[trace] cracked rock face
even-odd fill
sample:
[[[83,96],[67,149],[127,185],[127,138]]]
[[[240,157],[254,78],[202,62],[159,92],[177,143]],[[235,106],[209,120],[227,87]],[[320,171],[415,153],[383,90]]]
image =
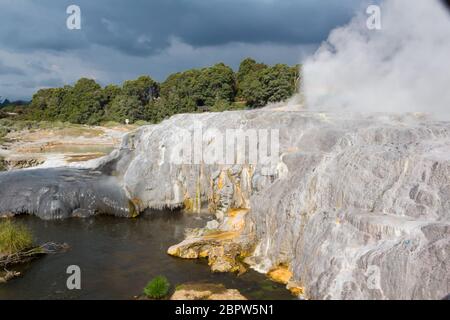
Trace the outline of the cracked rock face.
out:
[[[130,197],[138,199],[142,207],[182,207],[188,198],[193,203],[207,203],[215,212],[220,225],[224,225],[229,211],[238,208],[250,209],[245,218],[245,228],[234,240],[245,250],[253,249],[247,260],[257,270],[266,272],[280,265],[289,266],[293,281],[304,289],[304,296],[314,299],[441,299],[450,292],[450,123],[433,121],[419,115],[388,115],[328,114],[284,110],[280,108],[241,112],[229,112],[212,114],[178,115],[155,126],[144,127],[135,137],[135,154],[124,171],[124,185]],[[200,122],[203,128],[213,128],[223,132],[227,129],[279,129],[279,160],[268,168],[257,164],[173,164],[168,160],[173,150],[187,130],[193,130],[194,122]],[[204,148],[211,142],[211,138],[202,142]],[[187,239],[190,249],[197,246]]]
[[[298,151],[283,157],[290,173],[285,178],[276,180],[271,186],[256,194],[251,199],[252,209],[248,226],[255,234],[254,240],[259,244],[253,256],[259,269],[266,270],[276,263],[285,263],[291,266],[295,280],[306,288],[306,295],[311,298],[356,299],[437,299],[445,297],[450,289],[450,217],[448,188],[450,183],[450,144],[448,123],[398,120],[381,121],[377,118],[348,121],[330,118],[328,124],[305,130],[300,130],[304,140],[297,145]],[[334,143],[330,144],[323,138],[334,132]],[[313,145],[318,151],[310,150]]]

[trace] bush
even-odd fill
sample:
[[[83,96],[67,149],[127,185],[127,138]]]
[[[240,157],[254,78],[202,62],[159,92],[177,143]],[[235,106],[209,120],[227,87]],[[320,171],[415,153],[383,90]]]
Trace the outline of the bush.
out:
[[[7,169],[5,165],[5,163],[4,158],[0,156],[0,172],[2,171],[6,171]],[[1,138],[0,141],[1,143]]]
[[[33,241],[31,232],[24,226],[20,224],[15,223],[8,219],[0,223],[0,254],[11,254],[16,253],[25,249],[32,247]]]
[[[162,276],[157,276],[150,281],[144,289],[144,294],[148,297],[154,299],[160,299],[165,297],[168,293],[170,286],[170,284],[166,277]]]

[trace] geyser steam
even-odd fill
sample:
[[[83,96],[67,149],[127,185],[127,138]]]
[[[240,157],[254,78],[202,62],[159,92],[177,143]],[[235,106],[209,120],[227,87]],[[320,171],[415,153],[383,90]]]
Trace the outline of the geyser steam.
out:
[[[330,111],[375,112],[427,112],[448,119],[450,114],[450,16],[442,2],[436,0],[432,1],[385,0],[381,5],[381,30],[369,30],[366,25],[367,16],[363,10],[346,26],[335,29],[315,54],[304,63],[303,70],[304,76],[303,91],[308,109]]]

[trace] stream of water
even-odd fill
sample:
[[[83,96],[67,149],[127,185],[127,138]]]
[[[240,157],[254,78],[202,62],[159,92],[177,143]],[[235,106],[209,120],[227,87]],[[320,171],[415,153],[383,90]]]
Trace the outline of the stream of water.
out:
[[[292,299],[291,294],[284,287],[267,279],[265,275],[250,271],[240,276],[227,273],[212,273],[207,265],[206,261],[196,260],[184,260],[167,255],[166,250],[170,246],[183,240],[185,227],[200,227],[206,225],[206,217],[200,217],[177,212],[148,212],[135,219],[131,219],[100,216],[82,219],[78,218],[45,221],[33,216],[21,216],[14,218],[26,225],[33,233],[37,244],[51,241],[70,244],[69,251],[46,256],[16,269],[23,272],[22,276],[5,284],[0,284],[0,299],[130,299],[142,293],[142,289],[151,278],[160,275],[166,276],[172,285],[172,291],[176,285],[189,282],[223,283],[229,289],[237,289],[249,299]],[[66,283],[68,276],[65,271],[69,265],[78,265],[81,269],[81,290],[67,290]]]

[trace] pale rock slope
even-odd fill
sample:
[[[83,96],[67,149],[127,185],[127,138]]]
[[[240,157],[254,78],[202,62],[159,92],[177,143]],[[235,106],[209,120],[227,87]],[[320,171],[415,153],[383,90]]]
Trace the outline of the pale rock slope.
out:
[[[278,267],[287,267],[292,275],[286,282],[305,297],[315,299],[441,299],[450,292],[450,123],[431,120],[421,114],[331,114],[300,111],[290,108],[273,108],[252,111],[177,115],[158,125],[144,127],[126,138],[116,169],[122,174],[124,189],[140,211],[146,208],[181,207],[194,211],[207,207],[216,214],[217,221],[211,221],[205,229],[192,231],[184,242],[169,249],[169,253],[187,258],[208,257],[212,269],[218,271],[241,271],[240,257],[262,273]],[[228,129],[278,129],[280,146],[278,161],[271,165],[175,164],[171,159],[186,135],[186,129],[193,131],[200,123],[203,130],[213,128],[223,133]],[[207,149],[215,138],[205,137],[203,147]]]
[[[290,106],[247,111],[177,115],[157,125],[146,126],[126,135],[120,147],[107,156],[90,162],[89,169],[41,169],[35,172],[17,171],[0,174],[0,214],[32,213],[46,219],[103,213],[131,216],[148,208],[184,208],[188,211],[200,213],[208,210],[216,216],[205,228],[187,232],[186,240],[168,249],[169,254],[185,258],[206,257],[213,271],[244,272],[247,265],[284,283],[294,294],[311,299],[442,299],[450,293],[450,123],[432,120],[422,114],[387,114],[321,113],[302,111]],[[177,156],[202,148],[206,154],[231,129],[241,129],[246,133],[261,130],[278,131],[279,152],[271,163],[237,164],[225,162],[208,165],[208,161],[176,162]],[[264,150],[264,139],[258,136],[259,157]],[[196,138],[199,126],[205,135]]]

